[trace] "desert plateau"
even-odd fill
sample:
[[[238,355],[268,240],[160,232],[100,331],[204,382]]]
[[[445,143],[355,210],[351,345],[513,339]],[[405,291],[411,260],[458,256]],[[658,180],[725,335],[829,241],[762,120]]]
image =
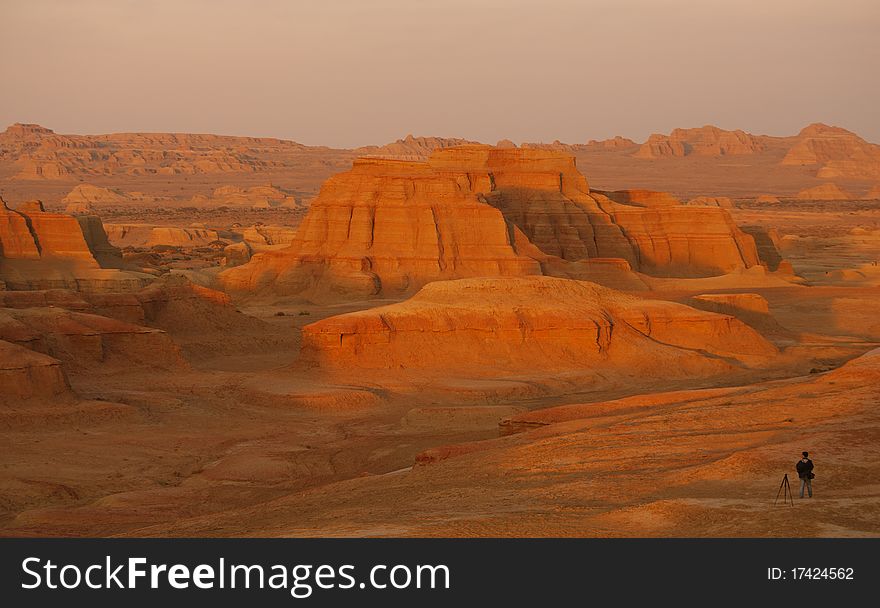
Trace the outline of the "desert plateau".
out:
[[[880,536],[880,487],[874,477],[880,445],[880,147],[841,127],[815,123],[785,137],[705,126],[654,134],[641,144],[621,136],[583,143],[539,143],[414,136],[355,149],[309,146],[285,139],[180,133],[61,134],[39,124],[15,123],[0,134],[0,534],[7,536],[661,536]],[[819,462],[816,498],[796,502],[799,517],[773,503],[781,478],[807,448]]]

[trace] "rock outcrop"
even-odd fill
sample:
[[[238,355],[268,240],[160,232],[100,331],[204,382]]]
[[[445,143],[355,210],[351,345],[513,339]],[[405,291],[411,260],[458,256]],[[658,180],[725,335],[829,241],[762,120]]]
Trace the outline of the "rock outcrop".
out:
[[[719,207],[727,209],[734,208],[734,202],[728,197],[699,196],[691,199],[687,203],[688,206],[702,206]]]
[[[233,185],[220,186],[214,189],[211,196],[197,195],[190,202],[196,205],[203,206],[219,206],[265,208],[279,207],[294,208],[299,207],[299,202],[293,194],[269,184],[260,186],[244,187]]]
[[[605,150],[626,150],[634,148],[638,146],[637,143],[630,139],[619,136],[616,136],[612,138],[603,140],[589,140],[586,145],[589,148]]]
[[[880,146],[869,143],[857,135],[845,129],[817,123],[808,126],[801,131],[781,162],[784,165],[807,166],[816,168],[816,175],[821,178],[877,179],[880,175]]]
[[[781,241],[777,230],[773,228],[769,229],[763,226],[742,226],[741,229],[752,237],[756,245],[759,260],[769,271],[778,271],[783,264],[790,269],[790,265],[783,258],[780,252],[781,248]]]
[[[148,248],[156,246],[187,247],[202,247],[220,239],[218,231],[211,229],[194,227],[184,228],[173,226],[161,226],[145,224],[121,224],[109,223],[104,225],[108,240],[116,247],[123,248],[127,247]]]
[[[51,401],[56,403],[64,397],[71,395],[69,383],[62,367],[61,361],[13,343],[0,339],[0,402],[0,406],[19,406],[23,402],[35,399]]]
[[[761,137],[750,134],[740,130],[728,131],[708,125],[700,128],[682,129],[674,129],[669,135],[652,134],[633,156],[640,158],[651,159],[694,155],[699,156],[719,156],[752,154],[760,152],[766,148],[766,144]]]
[[[699,303],[710,311],[726,314],[735,314],[738,312],[763,315],[768,315],[770,311],[768,302],[764,297],[758,294],[750,293],[735,293],[731,294],[705,294],[694,296],[693,300]]]
[[[184,365],[178,349],[165,332],[93,314],[74,312],[59,308],[0,309],[0,339],[32,350],[62,361],[68,369],[79,370],[112,364],[128,365],[133,364],[167,368]]]
[[[100,218],[88,215],[72,215],[46,212],[39,201],[30,201],[11,211],[0,198],[0,279],[8,289],[25,290],[62,288],[103,290],[109,288],[139,289],[146,283],[143,276],[118,270],[123,267],[121,252],[109,243]]]
[[[226,288],[242,292],[269,290],[277,294],[319,298],[341,293],[352,295],[407,294],[429,281],[477,276],[518,276],[558,273],[559,264],[596,259],[617,259],[633,270],[667,276],[701,276],[724,273],[759,263],[752,238],[739,230],[723,208],[686,207],[667,194],[647,191],[593,192],[569,155],[540,149],[468,146],[435,151],[426,163],[377,159],[358,159],[352,170],[327,180],[288,249],[257,253],[248,264],[222,272],[219,279]]]
[[[681,201],[675,197],[668,193],[641,189],[630,189],[608,192],[601,192],[606,196],[615,202],[623,204],[649,208],[658,207],[667,207],[681,205]]]
[[[767,204],[776,204],[780,203],[780,199],[777,196],[769,194],[763,194],[756,197],[755,200],[756,203]]]
[[[427,158],[436,150],[459,146],[480,143],[458,138],[424,137],[415,137],[410,133],[404,138],[382,146],[367,146],[358,148],[354,151],[361,156],[374,156],[395,158],[403,160],[423,160]]]
[[[759,334],[731,316],[700,311],[680,304],[640,299],[591,283],[546,277],[521,278],[471,279],[431,283],[405,302],[327,318],[303,328],[302,361],[330,369],[419,369],[475,375],[544,370],[618,370],[634,373],[662,370],[664,374],[710,375],[732,366],[762,363],[777,350]]]
[[[86,183],[75,186],[62,200],[62,203],[69,207],[73,205],[86,205],[90,207],[94,205],[106,205],[122,203],[130,200],[130,197],[120,191],[92,185]]]
[[[169,175],[195,175],[233,172],[254,173],[282,165],[281,157],[288,158],[302,153],[307,147],[295,142],[268,138],[238,137],[196,134],[170,133],[121,133],[95,136],[61,135],[38,125],[15,124],[0,134],[0,150],[5,158],[15,163],[18,171],[13,178],[26,180],[49,179],[68,179],[87,176],[125,175],[134,176]]]
[[[854,200],[853,196],[836,184],[828,182],[817,186],[805,189],[797,193],[795,198],[805,200],[825,200],[829,201],[836,200]]]

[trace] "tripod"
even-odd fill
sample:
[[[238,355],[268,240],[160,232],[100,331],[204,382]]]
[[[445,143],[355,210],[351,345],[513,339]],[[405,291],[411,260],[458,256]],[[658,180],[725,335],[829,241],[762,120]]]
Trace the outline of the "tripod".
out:
[[[783,504],[790,501],[790,504],[793,508],[793,495],[791,490],[787,473],[786,473],[782,481],[775,500],[773,505],[776,506],[781,493],[783,498]]]

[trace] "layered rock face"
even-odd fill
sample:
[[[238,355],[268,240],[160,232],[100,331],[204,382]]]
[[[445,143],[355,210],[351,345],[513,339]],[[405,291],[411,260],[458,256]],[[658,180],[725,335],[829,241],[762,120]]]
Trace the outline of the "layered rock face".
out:
[[[818,178],[836,178],[875,179],[880,177],[880,146],[869,143],[855,134],[842,128],[816,123],[804,128],[798,135],[796,141],[780,163],[784,165],[809,166],[816,167]]]
[[[829,182],[810,188],[801,191],[797,193],[796,198],[800,199],[809,200],[854,200],[854,196],[837,185]]]
[[[97,216],[81,215],[77,216],[46,212],[39,201],[30,201],[11,211],[0,198],[0,279],[8,289],[26,290],[58,288],[76,288],[87,285],[99,289],[103,286],[143,287],[143,277],[114,270],[122,267],[122,253],[109,243],[101,221]]]
[[[97,268],[98,264],[89,247],[77,218],[70,215],[45,212],[42,204],[38,200],[21,205],[17,210],[25,219],[35,242],[40,251],[41,259],[54,258],[67,259],[76,261],[79,265]]]
[[[164,331],[148,328],[93,314],[75,312],[53,307],[46,308],[0,309],[0,339],[52,357],[63,362],[68,369],[84,369],[105,364],[137,364],[160,367],[170,367],[184,365],[179,350]]]
[[[175,133],[123,133],[93,136],[61,135],[38,125],[15,124],[0,134],[0,156],[14,162],[17,167],[16,179],[67,179],[78,176],[137,175],[191,175],[239,172],[251,173],[266,170],[282,164],[279,158],[298,154],[306,150],[306,146],[290,141],[269,138],[235,137],[211,135]]]
[[[0,393],[0,406],[19,406],[21,402],[33,399],[48,400],[57,403],[65,397],[71,397],[70,387],[60,361],[49,356],[0,339],[0,385],[3,389]]]
[[[700,128],[684,129],[675,129],[669,135],[652,134],[635,154],[636,157],[650,159],[693,155],[702,156],[718,156],[752,154],[762,151],[766,148],[766,143],[759,137],[740,130],[728,131],[708,125]]]
[[[450,170],[441,175],[426,163],[370,159],[359,159],[350,172],[335,176],[325,183],[289,247],[280,251],[256,253],[250,263],[221,273],[221,280],[226,287],[238,291],[257,291],[268,288],[279,294],[301,294],[317,298],[338,293],[363,296],[410,291],[431,280],[487,275],[516,276],[541,273],[537,261],[517,253],[512,232],[501,214],[476,193],[465,175],[456,175]],[[484,176],[487,191],[491,189],[488,176]]]
[[[721,208],[685,207],[668,194],[645,191],[593,192],[571,156],[542,149],[468,146],[435,151],[426,163],[373,159],[358,159],[352,170],[327,180],[288,249],[256,254],[249,263],[220,274],[223,286],[236,291],[272,290],[275,294],[320,297],[335,293],[366,295],[408,293],[433,280],[481,276],[570,275],[559,264],[589,260],[618,260],[634,270],[662,275],[693,276],[720,274],[759,263],[753,240],[735,227],[728,213]]]
[[[777,350],[759,334],[731,316],[709,313],[674,303],[638,299],[592,283],[545,277],[474,279],[431,283],[405,302],[324,319],[303,329],[302,360],[325,368],[412,369],[479,374],[541,370],[591,370],[624,369],[632,373],[663,369],[668,374],[710,375],[735,365],[752,365],[773,356]]]
[[[107,237],[114,246],[122,248],[126,247],[147,248],[163,245],[177,247],[197,247],[204,246],[219,239],[220,235],[216,230],[196,227],[183,228],[172,226],[160,226],[145,224],[119,224],[109,223],[104,225]]]

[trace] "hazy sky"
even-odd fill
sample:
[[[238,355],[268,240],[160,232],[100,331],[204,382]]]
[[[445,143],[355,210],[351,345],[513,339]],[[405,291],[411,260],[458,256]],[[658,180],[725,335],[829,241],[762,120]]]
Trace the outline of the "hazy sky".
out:
[[[274,136],[339,147],[385,143],[407,134],[455,136],[490,142],[506,137],[516,141],[583,141],[620,134],[642,142],[649,133],[708,123],[766,134],[792,134],[810,122],[821,121],[846,127],[880,143],[880,0],[234,0],[0,0],[0,123],[36,122],[62,133],[99,133],[123,131],[175,131]]]

